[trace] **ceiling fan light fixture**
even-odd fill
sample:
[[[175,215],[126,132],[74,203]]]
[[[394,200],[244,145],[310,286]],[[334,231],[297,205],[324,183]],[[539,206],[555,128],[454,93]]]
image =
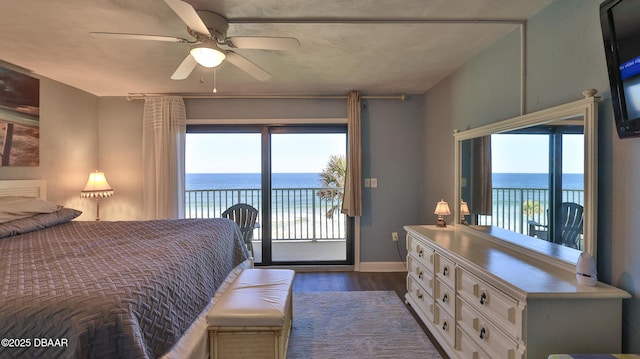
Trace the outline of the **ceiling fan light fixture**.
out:
[[[215,43],[211,42],[204,43],[195,45],[191,47],[190,53],[199,64],[205,67],[210,68],[217,67],[225,60],[226,56],[224,51],[218,47]]]

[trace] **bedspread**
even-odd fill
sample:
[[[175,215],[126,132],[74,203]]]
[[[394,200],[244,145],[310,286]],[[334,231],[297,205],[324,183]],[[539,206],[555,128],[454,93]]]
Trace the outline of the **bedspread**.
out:
[[[225,219],[186,219],[131,222],[83,222],[73,221],[53,227],[0,240],[0,338],[12,339],[0,346],[0,357],[125,358],[155,358],[168,351],[207,304],[230,271],[248,257],[237,224]]]

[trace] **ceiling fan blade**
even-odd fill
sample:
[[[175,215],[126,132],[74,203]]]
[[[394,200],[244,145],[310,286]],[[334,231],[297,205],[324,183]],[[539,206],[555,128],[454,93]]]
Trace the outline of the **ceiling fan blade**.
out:
[[[250,75],[260,81],[265,81],[271,78],[271,76],[268,72],[244,57],[236,53],[231,51],[226,51],[226,60],[237,67]]]
[[[150,35],[142,34],[115,33],[102,32],[89,32],[92,37],[101,38],[120,39],[141,40],[162,41],[169,42],[173,42],[186,43],[190,41],[182,38],[169,36]]]
[[[262,37],[241,36],[237,37],[231,37],[229,39],[234,47],[244,49],[261,49],[272,50],[293,51],[299,49],[301,46],[299,42],[296,38],[288,37]]]
[[[182,80],[187,78],[195,68],[197,63],[194,57],[188,54],[172,75],[171,78],[173,80]]]
[[[179,0],[164,0],[167,5],[176,13],[189,28],[201,34],[211,35],[207,27],[202,20],[198,15],[195,9],[189,4],[183,1]]]

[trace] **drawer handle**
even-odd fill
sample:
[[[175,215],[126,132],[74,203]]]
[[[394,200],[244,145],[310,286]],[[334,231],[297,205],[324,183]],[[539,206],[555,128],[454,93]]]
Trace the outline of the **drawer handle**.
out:
[[[449,271],[448,265],[447,267],[446,264],[443,270],[443,275],[446,276],[448,275]]]
[[[420,278],[418,279],[423,279],[424,273],[421,271],[418,276]]]
[[[448,329],[448,323],[446,320],[443,324],[442,329],[443,331],[447,331]]]
[[[446,292],[443,296],[442,301],[444,303],[448,303],[449,301],[448,293],[447,295]]]
[[[485,328],[486,327],[482,327],[480,331],[480,336],[479,334],[480,339],[484,340],[487,336],[487,332]]]
[[[419,293],[418,292],[417,297],[418,299],[423,300],[423,294]]]
[[[481,305],[485,305],[487,302],[488,298],[486,292],[482,292],[480,298],[480,303]]]
[[[425,257],[424,256],[424,251],[423,249],[419,249],[418,256],[421,258]]]

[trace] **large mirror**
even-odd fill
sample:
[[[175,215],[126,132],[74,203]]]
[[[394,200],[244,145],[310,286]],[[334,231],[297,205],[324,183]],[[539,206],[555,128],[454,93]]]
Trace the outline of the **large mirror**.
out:
[[[595,90],[585,90],[584,99],[470,130],[455,133],[456,150],[455,196],[460,202],[454,206],[454,215],[459,226],[465,229],[477,231],[503,244],[526,250],[543,259],[556,261],[573,266],[582,250],[596,256],[596,213],[597,145],[596,128],[598,99],[595,95]]]

